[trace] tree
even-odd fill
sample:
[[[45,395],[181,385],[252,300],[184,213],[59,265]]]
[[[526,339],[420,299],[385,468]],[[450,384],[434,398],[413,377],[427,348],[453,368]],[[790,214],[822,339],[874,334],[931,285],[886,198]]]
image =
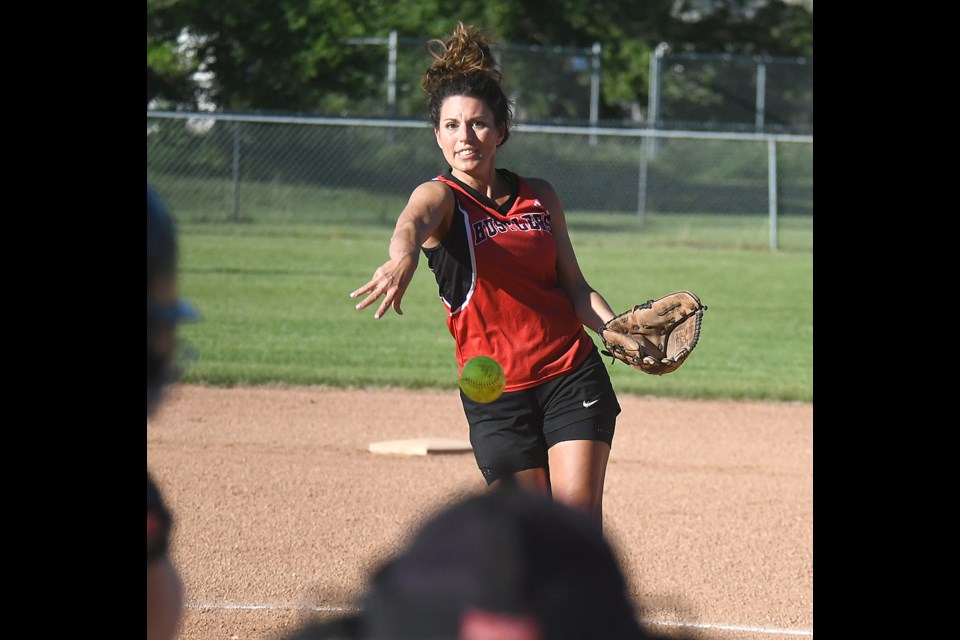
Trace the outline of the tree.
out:
[[[155,0],[148,0],[147,9],[147,104],[159,97],[173,103],[196,107],[195,86],[192,77],[197,70],[195,62],[182,52],[178,40],[181,30],[178,26],[174,26],[162,10],[161,3]]]
[[[675,10],[676,17],[666,34],[666,39],[675,51],[712,52],[748,55],[813,57],[813,14],[800,5],[776,0],[712,0],[708,9],[693,9],[703,3],[690,0],[683,0]]]
[[[355,70],[370,67],[369,51],[343,45],[346,38],[365,35],[368,29],[366,5],[376,4],[368,0],[248,0],[242,4],[227,0],[183,0],[176,2],[148,1],[148,66],[162,57],[156,52],[176,50],[175,39],[187,35],[188,45],[180,57],[194,63],[172,65],[179,74],[175,79],[154,67],[154,76],[171,79],[167,82],[148,82],[148,100],[159,98],[180,102],[190,98],[179,91],[183,75],[203,71],[211,75],[206,97],[219,108],[227,110],[294,111],[315,111],[332,108],[344,97],[367,94],[374,79]]]
[[[466,4],[455,14],[442,0],[263,0],[147,0],[147,100],[194,110],[205,100],[222,110],[365,115],[383,115],[385,84],[385,47],[349,45],[348,39],[386,38],[392,30],[404,38],[437,39],[451,32],[457,20],[485,28],[503,44],[587,48],[600,41],[602,47],[600,119],[630,118],[631,111],[647,101],[650,52],[661,42],[668,42],[675,51],[723,52],[758,55],[795,55],[812,57],[812,14],[802,7],[777,0],[649,0],[643,3],[603,0],[587,3],[578,0],[497,0]],[[518,83],[537,81],[537,69],[506,68]],[[562,93],[547,98],[562,112]],[[420,101],[415,87],[409,87],[408,102]],[[411,68],[421,64],[420,59],[404,62]]]

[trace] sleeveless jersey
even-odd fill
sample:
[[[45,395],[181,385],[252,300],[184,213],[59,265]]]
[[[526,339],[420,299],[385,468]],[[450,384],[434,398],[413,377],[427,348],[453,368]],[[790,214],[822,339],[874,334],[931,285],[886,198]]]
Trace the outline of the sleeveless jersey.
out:
[[[550,224],[550,215],[528,183],[516,174],[501,169],[497,172],[513,185],[511,197],[501,206],[456,178],[449,171],[434,178],[453,189],[456,203],[451,228],[438,246],[423,251],[438,284],[440,297],[448,312],[447,326],[454,339],[459,373],[470,358],[483,354],[497,360],[505,370],[507,392],[527,389],[572,371],[596,348],[574,311],[572,303],[558,282],[556,244]]]

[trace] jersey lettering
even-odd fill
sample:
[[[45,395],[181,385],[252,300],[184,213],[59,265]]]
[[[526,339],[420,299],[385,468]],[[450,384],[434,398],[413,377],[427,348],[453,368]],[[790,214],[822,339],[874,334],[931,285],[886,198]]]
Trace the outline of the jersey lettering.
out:
[[[552,233],[552,229],[549,220],[550,216],[549,212],[542,213],[524,214],[510,218],[508,223],[489,217],[472,223],[474,244],[477,245],[498,234],[513,231],[546,231]]]

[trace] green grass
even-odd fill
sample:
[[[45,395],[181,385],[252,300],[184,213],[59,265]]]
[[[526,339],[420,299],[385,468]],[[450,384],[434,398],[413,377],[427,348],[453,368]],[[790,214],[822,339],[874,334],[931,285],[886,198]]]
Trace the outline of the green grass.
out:
[[[181,336],[195,346],[200,356],[184,374],[184,381],[220,386],[273,383],[456,389],[456,369],[453,342],[445,326],[445,312],[424,258],[404,299],[402,318],[391,312],[375,321],[371,309],[358,313],[347,293],[365,283],[384,260],[392,226],[378,221],[368,224],[339,223],[293,224],[212,224],[181,222],[181,291],[199,307],[203,321],[182,327]],[[780,251],[770,252],[767,220],[749,216],[654,216],[641,223],[624,215],[570,214],[571,233],[585,276],[617,311],[680,288],[696,291],[707,306],[699,347],[682,369],[666,377],[647,376],[616,362],[609,369],[618,392],[669,397],[813,401],[812,359],[812,219],[784,217],[780,222]]]

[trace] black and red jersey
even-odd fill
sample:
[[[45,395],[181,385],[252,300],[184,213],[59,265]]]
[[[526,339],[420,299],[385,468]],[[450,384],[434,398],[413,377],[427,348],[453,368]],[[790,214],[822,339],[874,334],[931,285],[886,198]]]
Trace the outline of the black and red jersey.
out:
[[[506,392],[526,389],[567,373],[580,365],[595,346],[576,315],[572,303],[558,281],[556,244],[550,222],[551,216],[527,181],[503,168],[498,173],[513,185],[513,194],[501,206],[459,180],[449,172],[434,178],[453,188],[456,202],[452,226],[439,246],[423,250],[438,284],[440,296],[448,312],[447,325],[455,341],[458,373],[470,358],[483,354],[500,362],[506,374]]]

